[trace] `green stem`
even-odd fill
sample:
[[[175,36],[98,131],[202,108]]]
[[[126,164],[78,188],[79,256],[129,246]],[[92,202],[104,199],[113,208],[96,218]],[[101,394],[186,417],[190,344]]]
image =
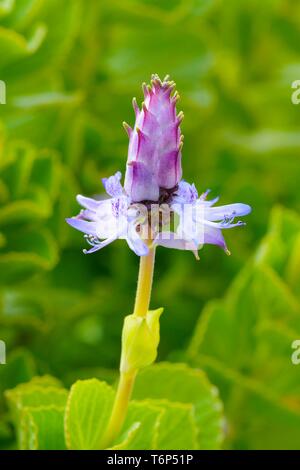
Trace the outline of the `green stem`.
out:
[[[138,371],[125,372],[121,372],[120,375],[118,386],[112,411],[106,432],[103,441],[102,448],[107,448],[116,438],[119,434],[121,430],[125,420],[136,376]],[[152,286],[155,258],[155,248],[150,248],[148,256],[140,256],[140,263],[137,287],[134,309],[134,315],[142,316],[146,316],[149,308]]]
[[[155,248],[150,248],[148,256],[142,256],[140,259],[140,264],[138,280],[135,302],[134,310],[133,314],[140,316],[146,316],[149,308],[152,286],[154,268],[155,258]]]

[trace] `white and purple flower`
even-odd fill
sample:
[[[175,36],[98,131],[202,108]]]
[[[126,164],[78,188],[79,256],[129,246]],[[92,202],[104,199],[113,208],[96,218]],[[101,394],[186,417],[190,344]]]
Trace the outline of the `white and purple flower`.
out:
[[[84,209],[75,217],[66,220],[71,226],[84,233],[87,241],[92,247],[84,253],[95,252],[117,239],[125,239],[132,250],[139,256],[148,255],[150,245],[158,245],[197,252],[204,244],[216,244],[229,253],[221,230],[245,224],[240,221],[235,222],[236,217],[244,216],[251,212],[250,206],[240,203],[214,207],[218,199],[207,201],[208,190],[198,198],[197,188],[182,180],[181,155],[183,140],[180,129],[183,113],[176,114],[177,91],[172,95],[175,84],[166,78],[162,81],[155,74],[152,78],[152,87],[143,86],[145,100],[140,111],[134,98],[133,102],[136,118],[134,129],[124,123],[129,139],[129,148],[124,187],[121,185],[121,172],[103,180],[104,187],[109,198],[98,200],[78,195],[77,200]]]

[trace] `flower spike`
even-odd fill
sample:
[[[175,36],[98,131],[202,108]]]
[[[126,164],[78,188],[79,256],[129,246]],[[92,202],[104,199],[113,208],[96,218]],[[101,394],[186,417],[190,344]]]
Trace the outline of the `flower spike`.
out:
[[[219,198],[207,200],[209,189],[199,196],[195,185],[182,180],[181,155],[184,137],[181,133],[180,125],[184,117],[183,111],[176,113],[176,104],[179,99],[178,91],[173,92],[176,84],[167,76],[162,80],[155,73],[151,78],[151,86],[143,85],[144,100],[140,109],[135,98],[132,102],[135,115],[135,123],[133,129],[124,121],[123,126],[129,138],[128,155],[124,186],[121,185],[121,172],[102,180],[109,198],[97,200],[78,195],[77,200],[84,209],[75,217],[66,219],[67,223],[85,234],[86,241],[92,247],[84,253],[92,253],[106,246],[118,238],[124,238],[132,250],[139,256],[146,256],[154,245],[192,251],[198,260],[198,251],[205,244],[214,244],[219,246],[229,255],[230,253],[225,242],[222,231],[245,224],[238,217],[245,216],[251,212],[251,206],[239,203],[214,207]],[[153,208],[159,209],[157,214],[153,214]],[[170,220],[176,220],[176,224],[171,225]],[[163,220],[162,215],[168,218]]]

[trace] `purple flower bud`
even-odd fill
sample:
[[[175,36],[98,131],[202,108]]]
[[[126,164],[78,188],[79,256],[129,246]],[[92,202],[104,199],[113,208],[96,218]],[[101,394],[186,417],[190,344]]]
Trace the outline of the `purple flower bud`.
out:
[[[125,129],[129,137],[129,144],[127,166],[124,186],[126,192],[133,202],[150,201],[158,201],[162,189],[172,189],[178,184],[182,177],[181,158],[181,150],[183,143],[183,137],[180,130],[180,124],[183,118],[183,113],[176,114],[176,103],[179,97],[177,92],[173,93],[175,82],[169,81],[167,76],[162,82],[157,75],[152,75],[152,87],[143,84],[144,100],[140,110],[134,98],[133,105],[136,117],[134,129],[124,122]]]

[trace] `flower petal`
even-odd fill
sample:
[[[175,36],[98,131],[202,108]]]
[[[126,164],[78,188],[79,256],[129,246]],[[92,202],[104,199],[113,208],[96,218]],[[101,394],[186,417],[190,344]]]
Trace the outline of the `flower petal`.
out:
[[[86,197],[81,195],[77,195],[76,198],[77,202],[83,207],[87,209],[95,211],[103,202],[104,201],[101,201]]]
[[[75,217],[73,218],[67,218],[66,221],[69,225],[78,230],[89,235],[96,236],[97,236],[96,229],[96,223],[94,222],[89,222]]]
[[[205,207],[205,219],[211,221],[220,221],[226,219],[230,219],[236,217],[248,215],[251,211],[251,207],[248,205],[240,203],[231,204],[215,207]]]
[[[217,245],[224,249],[226,252],[227,250],[227,246],[221,231],[219,228],[217,228],[209,226],[205,226],[204,229],[204,241],[203,239],[204,244],[212,244]]]
[[[129,247],[139,256],[144,256],[148,255],[149,251],[149,249],[145,242],[142,240],[136,231],[136,228],[134,227],[129,226],[127,235],[126,240],[127,242]]]
[[[171,232],[162,232],[164,233],[159,233],[156,237],[154,241],[154,244],[168,248],[178,249],[183,250],[197,251],[198,249],[198,245],[196,241],[190,239],[178,238],[175,233]]]
[[[87,209],[82,209],[77,217],[78,219],[90,221],[96,221],[97,217],[97,213],[94,211]]]
[[[192,203],[196,201],[198,197],[198,193],[196,188],[194,184],[190,184],[183,180],[178,184],[178,188],[174,196],[172,201],[180,203]]]
[[[108,178],[103,178],[102,181],[105,189],[107,193],[108,194],[112,197],[117,197],[122,195],[123,193],[123,189],[120,181],[122,176],[121,172],[118,171],[113,175]]]

